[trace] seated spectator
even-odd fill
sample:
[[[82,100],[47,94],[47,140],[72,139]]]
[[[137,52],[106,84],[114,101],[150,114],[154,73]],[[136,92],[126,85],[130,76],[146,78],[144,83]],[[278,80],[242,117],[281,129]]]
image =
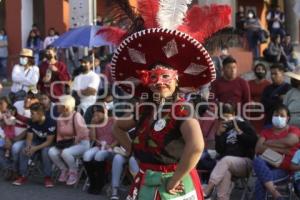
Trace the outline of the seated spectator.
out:
[[[291,161],[295,152],[300,148],[299,139],[300,133],[298,127],[289,126],[288,123],[290,116],[289,111],[287,107],[283,105],[279,105],[273,109],[272,122],[272,127],[269,128],[262,131],[261,136],[257,142],[255,151],[258,156],[254,159],[253,164],[254,171],[257,177],[255,185],[255,194],[256,200],[266,200],[266,190],[272,195],[274,199],[284,199],[280,193],[275,186],[273,181],[279,180],[289,175],[289,171],[291,170]],[[268,163],[262,158],[259,155],[263,154],[268,148],[284,156],[283,160],[279,167],[273,166]]]
[[[284,38],[282,44],[281,44],[285,53],[285,54],[287,57],[288,62],[292,63],[296,68],[298,65],[298,61],[296,53],[294,49],[294,47],[292,43],[291,42],[291,37],[288,33]]]
[[[298,198],[300,198],[300,150],[297,150],[292,159],[291,164],[291,168],[294,172],[295,171],[293,178],[293,181],[294,191]]]
[[[37,84],[40,77],[39,69],[34,63],[33,51],[29,49],[22,49],[20,53],[20,57],[19,64],[17,64],[13,67],[12,76],[12,83],[10,96],[13,102],[20,100],[24,100],[25,97],[27,92],[30,91],[34,93],[37,93]]]
[[[268,23],[268,28],[271,34],[271,36],[280,35],[281,39],[285,34],[284,26],[285,18],[284,14],[285,13],[281,12],[280,7],[279,5],[276,5],[275,8],[271,9],[267,14],[266,18]]]
[[[262,95],[261,102],[264,106],[266,116],[265,119],[265,126],[270,126],[272,122],[272,117],[274,109],[278,104],[282,104],[284,96],[291,88],[290,84],[286,83],[284,79],[284,69],[281,64],[276,64],[270,67],[271,74],[272,84],[266,87],[263,92]]]
[[[46,116],[52,117],[50,118],[57,120],[55,119],[59,117],[58,109],[57,111],[57,105],[56,105],[52,102],[51,101],[50,97],[46,94],[45,93],[41,93],[39,96],[39,101],[44,107],[46,114]]]
[[[257,139],[255,131],[250,124],[235,115],[235,109],[232,105],[228,104],[221,104],[219,111],[219,126],[215,137],[216,143],[215,147],[217,152],[220,156],[220,159],[211,173],[207,188],[204,191],[206,197],[209,197],[215,187],[217,187],[217,198],[220,199],[229,200],[230,198],[232,177],[247,177],[251,171],[252,165],[252,161],[254,154],[254,150]]]
[[[76,163],[76,158],[80,158],[86,150],[88,150],[90,146],[89,139],[89,131],[83,118],[80,113],[74,111],[75,105],[75,100],[72,96],[68,95],[64,95],[59,98],[58,112],[59,110],[60,115],[57,121],[57,133],[56,142],[55,146],[50,148],[49,155],[54,164],[58,167],[60,171],[59,182],[66,182],[67,185],[73,185],[77,182],[78,178],[78,167]]]
[[[299,129],[300,127],[300,83],[300,70],[299,68],[294,72],[287,72],[286,74],[291,80],[291,86],[292,88],[288,91],[284,97],[283,102],[283,104],[287,106],[290,111],[291,115],[289,122],[290,125],[297,126]]]
[[[253,10],[248,10],[247,15],[247,16],[244,27],[245,27],[248,44],[249,47],[252,52],[253,56],[254,59],[259,57],[259,50],[258,45],[263,39],[261,24],[258,18]]]
[[[26,141],[25,146],[20,153],[20,157],[19,164],[20,176],[12,184],[19,186],[24,184],[27,180],[28,175],[28,170],[31,160],[41,159],[43,166],[43,172],[45,177],[44,182],[45,187],[49,188],[54,186],[53,182],[51,178],[52,174],[52,164],[48,154],[49,148],[53,142],[55,138],[56,130],[56,124],[54,120],[46,117],[45,112],[43,106],[39,103],[31,105],[30,109],[31,113],[31,119],[29,123],[29,129],[27,130]]]
[[[29,36],[26,43],[26,48],[30,49],[34,52],[35,64],[38,65],[39,63],[39,56],[41,49],[42,51],[43,45],[42,47],[43,43],[43,42],[40,36],[38,36],[34,30],[31,30],[29,34]]]
[[[280,63],[284,65],[286,71],[290,70],[291,72],[294,68],[294,66],[288,63],[287,56],[284,51],[283,47],[281,44],[281,40],[279,35],[277,35],[273,37],[267,48],[267,49],[264,50],[264,55],[267,61],[274,63]]]
[[[15,137],[16,136],[15,133],[16,116],[17,112],[16,108],[12,106],[10,106],[5,114],[2,115],[3,125],[3,129],[5,137],[5,147],[4,145],[5,150],[5,154],[4,156],[8,159],[10,159],[11,155],[11,145],[12,141]]]
[[[94,105],[96,106],[92,106],[93,112],[92,110],[91,131],[91,141],[95,146],[84,153],[83,159],[84,161],[85,167],[87,171],[90,182],[90,186],[87,192],[94,194],[99,194],[102,188],[105,184],[106,177],[105,172],[105,160],[109,159],[112,160],[114,156],[113,148],[118,144],[113,137],[112,132],[113,125],[114,121],[114,118],[108,116],[108,111],[103,104],[103,106],[98,106]]]
[[[45,55],[46,59],[46,60],[40,64],[40,76],[38,84],[38,88],[41,93],[45,93],[46,94],[50,97],[52,101],[56,102],[60,96],[64,94],[64,89],[70,80],[70,76],[67,69],[66,65],[62,62],[57,60],[57,53],[55,48],[50,46],[46,49]],[[64,83],[58,83],[60,82],[66,82]]]
[[[80,60],[81,64],[81,73],[76,77],[75,77],[72,88],[74,96],[77,102],[76,103],[81,110],[85,113],[88,107],[95,104],[96,102],[97,97],[97,93],[100,81],[100,77],[93,71],[92,70],[92,61],[90,57],[86,56],[87,57],[84,57]]]
[[[259,63],[255,66],[253,70],[256,78],[253,80],[248,81],[249,87],[250,89],[251,99],[254,104],[252,108],[255,109],[260,109],[262,108],[258,105],[254,105],[260,103],[262,94],[264,90],[267,86],[271,84],[266,78],[267,70],[265,66],[265,65]],[[260,133],[264,125],[265,119],[263,115],[262,119],[261,117],[264,113],[258,112],[250,112],[250,117],[254,119],[250,121],[252,125],[253,125],[256,130],[256,133]],[[261,118],[261,119],[257,119],[260,118]]]
[[[250,92],[248,84],[248,82],[241,78],[237,76],[237,69],[238,67],[237,62],[233,57],[229,56],[223,60],[223,66],[222,70],[223,72],[223,76],[212,83],[212,92],[214,95],[214,101],[216,102],[229,103],[233,105],[237,108],[239,105],[242,109],[246,103],[250,102]]]
[[[0,80],[1,78],[2,82],[6,82],[7,80],[7,67],[8,49],[8,40],[7,35],[5,29],[0,29]]]
[[[7,180],[15,180],[19,175],[19,167],[20,153],[22,149],[23,149],[25,145],[26,135],[28,127],[28,123],[31,117],[31,114],[30,109],[31,105],[38,103],[38,97],[37,95],[32,93],[33,92],[28,92],[26,98],[25,96],[25,100],[15,102],[14,105],[17,111],[16,119],[15,132],[15,136],[14,140],[10,143],[6,143],[7,147],[11,146],[12,160],[12,167],[11,171],[8,171],[7,176]]]

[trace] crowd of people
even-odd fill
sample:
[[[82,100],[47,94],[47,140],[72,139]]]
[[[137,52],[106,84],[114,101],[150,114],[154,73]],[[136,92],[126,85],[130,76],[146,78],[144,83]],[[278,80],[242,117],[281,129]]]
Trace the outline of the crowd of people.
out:
[[[274,64],[269,68],[260,63],[253,67],[255,79],[248,81],[238,76],[239,63],[227,51],[228,47],[224,46],[221,56],[214,60],[218,62],[217,79],[210,83],[213,78],[205,76],[206,86],[199,77],[186,78],[188,73],[178,76],[182,58],[182,54],[166,48],[158,42],[157,51],[148,50],[160,59],[175,57],[177,62],[165,61],[172,63],[147,63],[136,49],[127,59],[122,47],[115,60],[120,61],[118,74],[125,80],[130,77],[126,64],[130,64],[132,71],[139,69],[141,63],[148,67],[139,71],[140,82],[154,94],[160,94],[159,99],[150,98],[150,102],[158,106],[162,116],[156,120],[157,114],[151,105],[134,109],[137,119],[127,119],[128,109],[123,109],[119,115],[125,116],[125,120],[121,120],[114,114],[116,102],[127,101],[119,97],[126,94],[123,87],[114,87],[111,73],[115,73],[115,68],[111,69],[111,63],[103,64],[98,57],[94,62],[90,56],[84,56],[79,60],[80,66],[71,72],[63,61],[57,58],[57,50],[50,44],[58,37],[55,29],[49,30],[49,36],[42,42],[39,31],[34,26],[25,45],[19,55],[19,62],[13,68],[11,77],[12,83],[9,95],[0,97],[0,167],[4,172],[4,177],[14,185],[21,186],[28,181],[31,165],[39,163],[43,173],[45,188],[54,187],[53,173],[59,173],[57,181],[70,186],[75,185],[80,179],[79,167],[85,167],[89,181],[88,193],[100,194],[108,179],[107,173],[111,173],[110,183],[111,187],[110,199],[115,200],[119,199],[122,171],[127,170],[134,179],[128,199],[137,199],[137,192],[140,199],[149,199],[149,194],[153,195],[153,199],[168,199],[184,195],[196,199],[209,198],[215,189],[218,200],[230,200],[232,178],[245,178],[255,172],[257,179],[255,185],[255,199],[264,200],[268,192],[276,200],[284,199],[274,182],[279,179],[294,174],[295,192],[300,195],[299,173],[300,121],[300,72],[290,42],[290,37],[283,30],[284,15],[277,10],[267,15],[271,35],[274,39],[268,48],[270,59]],[[264,41],[263,32],[253,10],[249,10],[246,19],[241,8],[238,17],[252,47],[254,55],[258,55],[257,43]],[[187,101],[199,110],[189,119],[179,120],[172,116],[168,106]],[[180,94],[178,80],[182,80],[189,85],[201,85],[198,91],[185,95]],[[4,64],[7,56],[1,47],[7,46],[5,31],[0,30],[0,61]],[[175,114],[185,118],[190,111],[186,107],[179,104]],[[207,186],[202,190],[195,167],[200,171],[208,170],[208,178],[199,173],[202,183],[206,182]],[[142,33],[134,38],[143,38],[136,45],[141,47],[147,39]],[[274,153],[282,157],[280,163],[271,163]],[[177,37],[183,40],[179,34],[168,32],[163,37]],[[164,40],[158,31],[151,36],[158,41]],[[195,50],[200,59],[207,59],[207,65],[212,61]],[[134,97],[127,102],[134,103],[140,100]],[[207,67],[207,74],[213,74],[214,70]],[[269,70],[271,74],[271,80],[266,79]],[[216,152],[216,156],[210,155],[212,150]],[[289,67],[291,62],[296,63],[293,67]],[[198,56],[190,55],[191,60]],[[84,165],[78,165],[79,159]],[[165,54],[159,52],[162,48]],[[291,82],[286,82],[287,77]]]
[[[285,28],[285,13],[281,11],[280,5],[276,5],[271,7],[269,11],[266,14],[265,18],[267,22],[267,29],[264,28],[259,18],[256,14],[254,10],[250,9],[246,12],[243,6],[240,6],[238,11],[236,14],[236,27],[240,35],[246,38],[248,47],[252,52],[254,59],[258,59],[261,55],[260,50],[260,44],[268,43],[268,38],[270,38],[268,46],[263,52],[263,56],[266,61],[273,63],[277,62],[282,63],[287,71],[293,71],[294,68],[298,66],[298,60],[296,57],[290,35]]]

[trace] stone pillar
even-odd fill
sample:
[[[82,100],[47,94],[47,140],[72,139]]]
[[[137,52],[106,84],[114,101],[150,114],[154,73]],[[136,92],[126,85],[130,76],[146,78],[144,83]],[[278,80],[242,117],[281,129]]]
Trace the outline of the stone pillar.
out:
[[[22,47],[25,47],[26,45],[27,40],[29,33],[31,30],[33,22],[33,1],[31,0],[22,0],[21,19],[21,25]]]
[[[294,11],[294,7],[297,0],[285,0],[284,3],[285,11],[284,9],[285,15],[285,20],[286,30],[290,35],[291,33],[292,42],[295,43],[299,43],[299,18]]]

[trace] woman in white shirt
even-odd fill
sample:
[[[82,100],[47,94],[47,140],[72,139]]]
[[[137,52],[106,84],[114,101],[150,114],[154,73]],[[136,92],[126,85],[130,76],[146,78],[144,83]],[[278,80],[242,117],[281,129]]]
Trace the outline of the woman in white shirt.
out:
[[[45,38],[43,46],[44,48],[45,49],[55,41],[59,36],[57,34],[55,29],[54,28],[50,28],[48,32],[48,36]]]
[[[13,83],[11,89],[11,95],[14,101],[24,99],[27,92],[30,91],[34,93],[37,93],[37,85],[39,78],[39,68],[35,65],[33,51],[30,49],[23,48],[21,51],[20,56],[19,64],[16,64],[13,69],[12,74],[12,79]]]

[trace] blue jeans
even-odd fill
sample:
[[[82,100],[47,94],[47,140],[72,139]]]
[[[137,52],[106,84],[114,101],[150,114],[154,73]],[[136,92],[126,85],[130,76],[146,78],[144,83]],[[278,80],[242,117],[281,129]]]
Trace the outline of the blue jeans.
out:
[[[7,78],[7,58],[5,57],[0,57],[0,77],[3,78]]]
[[[11,168],[12,164],[12,162],[8,159],[10,158],[6,158],[5,155],[5,149],[1,147],[0,150],[0,169],[6,169]]]
[[[12,153],[13,167],[12,165],[13,169],[13,170],[17,172],[19,168],[19,163],[21,151],[25,146],[25,140],[21,140],[16,142],[12,145]]]
[[[31,157],[27,156],[24,152],[23,153],[24,147],[20,154],[20,168],[19,168],[21,176],[28,176],[28,162],[30,159],[35,160],[37,159],[41,159],[43,166],[43,172],[45,177],[51,177],[52,173],[52,163],[50,158],[48,154],[49,148],[50,147],[46,147],[33,154]]]
[[[265,200],[266,194],[266,189],[264,185],[267,182],[279,180],[288,176],[289,175],[288,172],[282,169],[270,167],[267,162],[259,157],[258,157],[254,159],[253,164],[253,168],[257,177],[256,183],[255,186],[255,194],[256,200]]]

